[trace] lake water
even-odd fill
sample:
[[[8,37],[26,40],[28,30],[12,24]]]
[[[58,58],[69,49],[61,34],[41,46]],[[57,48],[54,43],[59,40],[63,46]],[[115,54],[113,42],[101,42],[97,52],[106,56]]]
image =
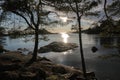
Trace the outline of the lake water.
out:
[[[105,45],[107,46],[108,44],[112,45],[117,45],[116,40],[112,40],[108,38],[107,40],[102,38],[97,35],[93,35],[83,34],[82,35],[83,46],[85,59],[87,70],[88,71],[94,71],[98,80],[120,80],[120,57],[116,56],[117,55],[119,54],[117,49],[112,47],[104,47]],[[79,49],[79,47],[72,50],[70,50],[63,52],[52,52],[41,54],[38,55],[41,56],[46,57],[50,59],[55,63],[58,63],[70,66],[76,67],[81,69],[81,59]],[[32,51],[34,46],[34,37],[32,36],[28,36],[24,37],[14,38],[8,37],[4,37],[5,39],[5,48],[11,50],[17,50],[19,48],[26,48]],[[39,47],[46,45],[54,41],[64,41],[63,36],[62,38],[61,34],[52,34],[48,35],[44,35],[47,36],[49,40],[48,41],[40,40],[39,45]],[[68,38],[67,36],[67,42],[74,43],[80,44],[79,43],[78,39],[78,34],[77,34],[70,33]],[[95,53],[92,52],[91,49],[94,46],[98,48],[98,51]],[[107,44],[105,44],[106,42]]]

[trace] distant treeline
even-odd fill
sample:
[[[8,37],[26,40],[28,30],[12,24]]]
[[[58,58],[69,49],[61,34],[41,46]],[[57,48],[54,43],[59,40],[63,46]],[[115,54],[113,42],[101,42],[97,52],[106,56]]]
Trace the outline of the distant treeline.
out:
[[[120,20],[116,21],[112,21],[112,25],[110,22],[111,21],[105,20],[100,22],[102,23],[99,25],[97,25],[92,28],[86,29],[88,30],[83,30],[84,33],[91,34],[105,34],[116,35],[120,35]]]

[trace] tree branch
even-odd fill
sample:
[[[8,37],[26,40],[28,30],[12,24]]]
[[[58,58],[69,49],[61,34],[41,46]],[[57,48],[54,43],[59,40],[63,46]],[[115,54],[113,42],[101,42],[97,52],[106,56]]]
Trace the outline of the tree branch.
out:
[[[67,0],[72,10],[76,13],[77,11],[74,9],[69,0]]]
[[[39,4],[37,6],[37,26],[39,26],[40,22],[40,16],[39,9],[41,3],[41,8],[42,8],[41,0],[39,0]],[[41,10],[42,10],[43,9],[41,9]]]
[[[29,23],[29,22],[23,15],[15,11],[10,11],[12,12],[17,15],[18,15],[24,19],[29,26],[30,27],[34,30],[36,29]]]
[[[110,19],[107,13],[106,4],[107,6],[107,0],[105,0],[104,3],[104,11],[107,19]]]
[[[28,10],[31,16],[30,18],[31,22],[34,26],[36,25],[34,19],[34,14],[29,10]]]

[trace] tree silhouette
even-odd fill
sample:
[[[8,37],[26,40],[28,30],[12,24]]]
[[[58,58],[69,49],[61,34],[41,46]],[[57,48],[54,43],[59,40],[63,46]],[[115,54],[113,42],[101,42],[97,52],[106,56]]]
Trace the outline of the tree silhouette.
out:
[[[110,14],[110,16],[112,16],[119,17],[120,15],[120,0],[112,0],[113,2],[109,5],[107,6],[107,10]]]
[[[0,3],[3,11],[13,13],[21,17],[25,20],[29,27],[35,31],[35,42],[33,54],[31,61],[34,62],[32,61],[36,61],[37,57],[38,45],[38,34],[40,23],[41,25],[44,21],[43,20],[43,16],[45,16],[49,14],[49,12],[46,12],[42,10],[42,4],[41,0],[2,0],[4,1]]]
[[[52,3],[53,3],[53,5],[49,4],[50,5],[54,7],[58,10],[63,11],[68,11],[66,12],[70,11],[74,12],[76,15],[78,24],[79,36],[79,41],[80,49],[81,59],[82,63],[83,73],[85,80],[87,80],[86,69],[84,56],[83,49],[82,41],[81,26],[81,20],[82,16],[89,15],[95,15],[96,13],[95,11],[94,13],[90,11],[90,10],[96,6],[98,6],[98,2],[100,2],[100,0],[91,0],[93,1],[89,0],[59,0],[61,1],[53,0],[46,0],[48,1]]]
[[[119,11],[120,7],[119,8],[120,4],[119,2],[120,2],[119,0],[113,0],[111,4],[107,4],[109,3],[108,0],[104,0],[104,1],[103,5],[104,3],[103,8],[104,12],[106,19],[107,20],[102,21],[101,27],[104,27],[103,30],[105,32],[101,33],[105,35],[112,36],[117,33],[119,32],[115,30],[118,30],[120,28],[116,27],[118,26],[115,21],[114,17],[111,16],[115,16],[119,17],[120,13],[119,14],[120,9]],[[115,29],[115,28],[116,28],[117,29]],[[110,35],[108,35],[108,34],[109,34]]]

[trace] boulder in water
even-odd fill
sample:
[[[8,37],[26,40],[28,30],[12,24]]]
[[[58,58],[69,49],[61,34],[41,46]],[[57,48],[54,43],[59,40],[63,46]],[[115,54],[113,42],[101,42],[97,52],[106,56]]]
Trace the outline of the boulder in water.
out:
[[[38,51],[40,53],[44,53],[52,51],[55,52],[61,52],[65,51],[76,48],[77,47],[79,46],[75,43],[69,43],[57,42],[53,42],[49,44],[40,48]]]
[[[91,49],[94,54],[96,51],[98,51],[98,47],[97,49],[94,45],[92,48],[93,49]]]

